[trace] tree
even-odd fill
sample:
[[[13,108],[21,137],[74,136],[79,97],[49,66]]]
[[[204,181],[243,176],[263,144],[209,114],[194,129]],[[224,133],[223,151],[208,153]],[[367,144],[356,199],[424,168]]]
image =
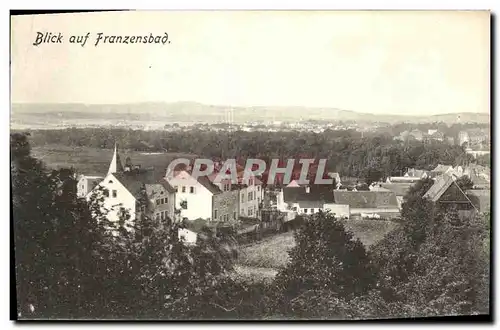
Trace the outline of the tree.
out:
[[[407,199],[407,204],[403,206],[403,224],[388,235],[371,249],[371,255],[380,272],[377,285],[387,306],[395,304],[399,307],[399,316],[414,317],[445,315],[467,315],[479,313],[488,313],[489,261],[488,239],[489,235],[488,225],[489,220],[482,216],[465,218],[453,209],[439,210],[419,195],[416,189]]]
[[[93,291],[98,285],[91,274],[99,264],[96,252],[101,229],[92,219],[90,209],[86,203],[76,198],[76,184],[73,170],[61,170],[47,171],[42,163],[31,157],[27,134],[12,134],[11,139],[11,162],[14,240],[15,246],[16,278],[19,315],[24,318],[35,317],[77,317],[85,310],[93,309]]]
[[[296,246],[289,252],[290,262],[286,268],[279,272],[276,278],[276,286],[281,295],[278,304],[285,308],[292,308],[292,303],[301,297],[317,290],[326,290],[340,297],[347,299],[357,295],[363,294],[369,290],[374,283],[374,271],[362,243],[358,240],[354,240],[352,233],[346,231],[342,223],[330,214],[321,212],[306,221],[299,230],[295,232],[295,238]],[[313,307],[304,306],[305,309]]]
[[[369,185],[374,182],[377,182],[381,180],[383,176],[383,173],[379,169],[372,167],[365,169],[363,176],[366,184]]]

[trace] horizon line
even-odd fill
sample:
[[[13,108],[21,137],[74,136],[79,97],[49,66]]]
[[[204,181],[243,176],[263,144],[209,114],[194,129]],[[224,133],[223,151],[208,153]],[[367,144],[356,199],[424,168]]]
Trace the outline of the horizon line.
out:
[[[377,113],[369,112],[363,112],[355,110],[342,109],[331,106],[314,106],[292,105],[253,105],[249,106],[221,104],[212,104],[195,101],[142,101],[123,103],[98,103],[76,102],[11,102],[11,106],[16,104],[17,105],[73,105],[96,106],[120,106],[129,105],[152,104],[165,104],[188,103],[201,105],[211,107],[218,107],[239,108],[243,109],[248,108],[297,108],[334,110],[352,112],[359,114],[365,114],[385,116],[416,117],[436,116],[445,115],[473,114],[480,115],[487,115],[491,116],[490,112],[468,112],[466,111],[458,112],[436,113],[424,115],[412,114]]]

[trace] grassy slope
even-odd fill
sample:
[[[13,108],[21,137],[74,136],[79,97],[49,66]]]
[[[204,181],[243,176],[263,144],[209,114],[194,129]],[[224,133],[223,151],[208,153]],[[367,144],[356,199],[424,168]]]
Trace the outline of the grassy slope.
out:
[[[262,268],[269,268],[276,269],[284,267],[288,261],[288,250],[294,246],[294,240],[292,232],[287,232],[276,236],[270,237],[256,243],[240,247],[240,254],[238,258],[238,264],[244,266]],[[354,233],[355,238],[359,238],[364,245],[368,247],[382,239],[388,232],[396,228],[397,223],[388,221],[366,220],[352,220],[346,222],[346,228]]]

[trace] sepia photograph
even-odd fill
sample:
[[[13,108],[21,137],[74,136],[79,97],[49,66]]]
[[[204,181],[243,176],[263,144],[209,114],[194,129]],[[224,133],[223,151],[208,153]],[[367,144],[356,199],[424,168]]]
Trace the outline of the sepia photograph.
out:
[[[42,13],[18,11],[10,15],[10,101],[11,308],[17,321],[55,320],[262,321],[455,320],[492,321],[491,303],[491,63],[492,13],[486,10],[370,11],[297,10],[209,11],[111,11]]]

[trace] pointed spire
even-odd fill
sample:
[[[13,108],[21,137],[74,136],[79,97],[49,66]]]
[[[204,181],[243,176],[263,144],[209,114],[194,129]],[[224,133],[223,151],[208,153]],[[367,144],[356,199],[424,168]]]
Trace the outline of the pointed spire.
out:
[[[108,174],[113,173],[119,172],[123,172],[123,168],[120,157],[117,151],[117,144],[115,143],[114,151],[112,159],[108,170]]]

